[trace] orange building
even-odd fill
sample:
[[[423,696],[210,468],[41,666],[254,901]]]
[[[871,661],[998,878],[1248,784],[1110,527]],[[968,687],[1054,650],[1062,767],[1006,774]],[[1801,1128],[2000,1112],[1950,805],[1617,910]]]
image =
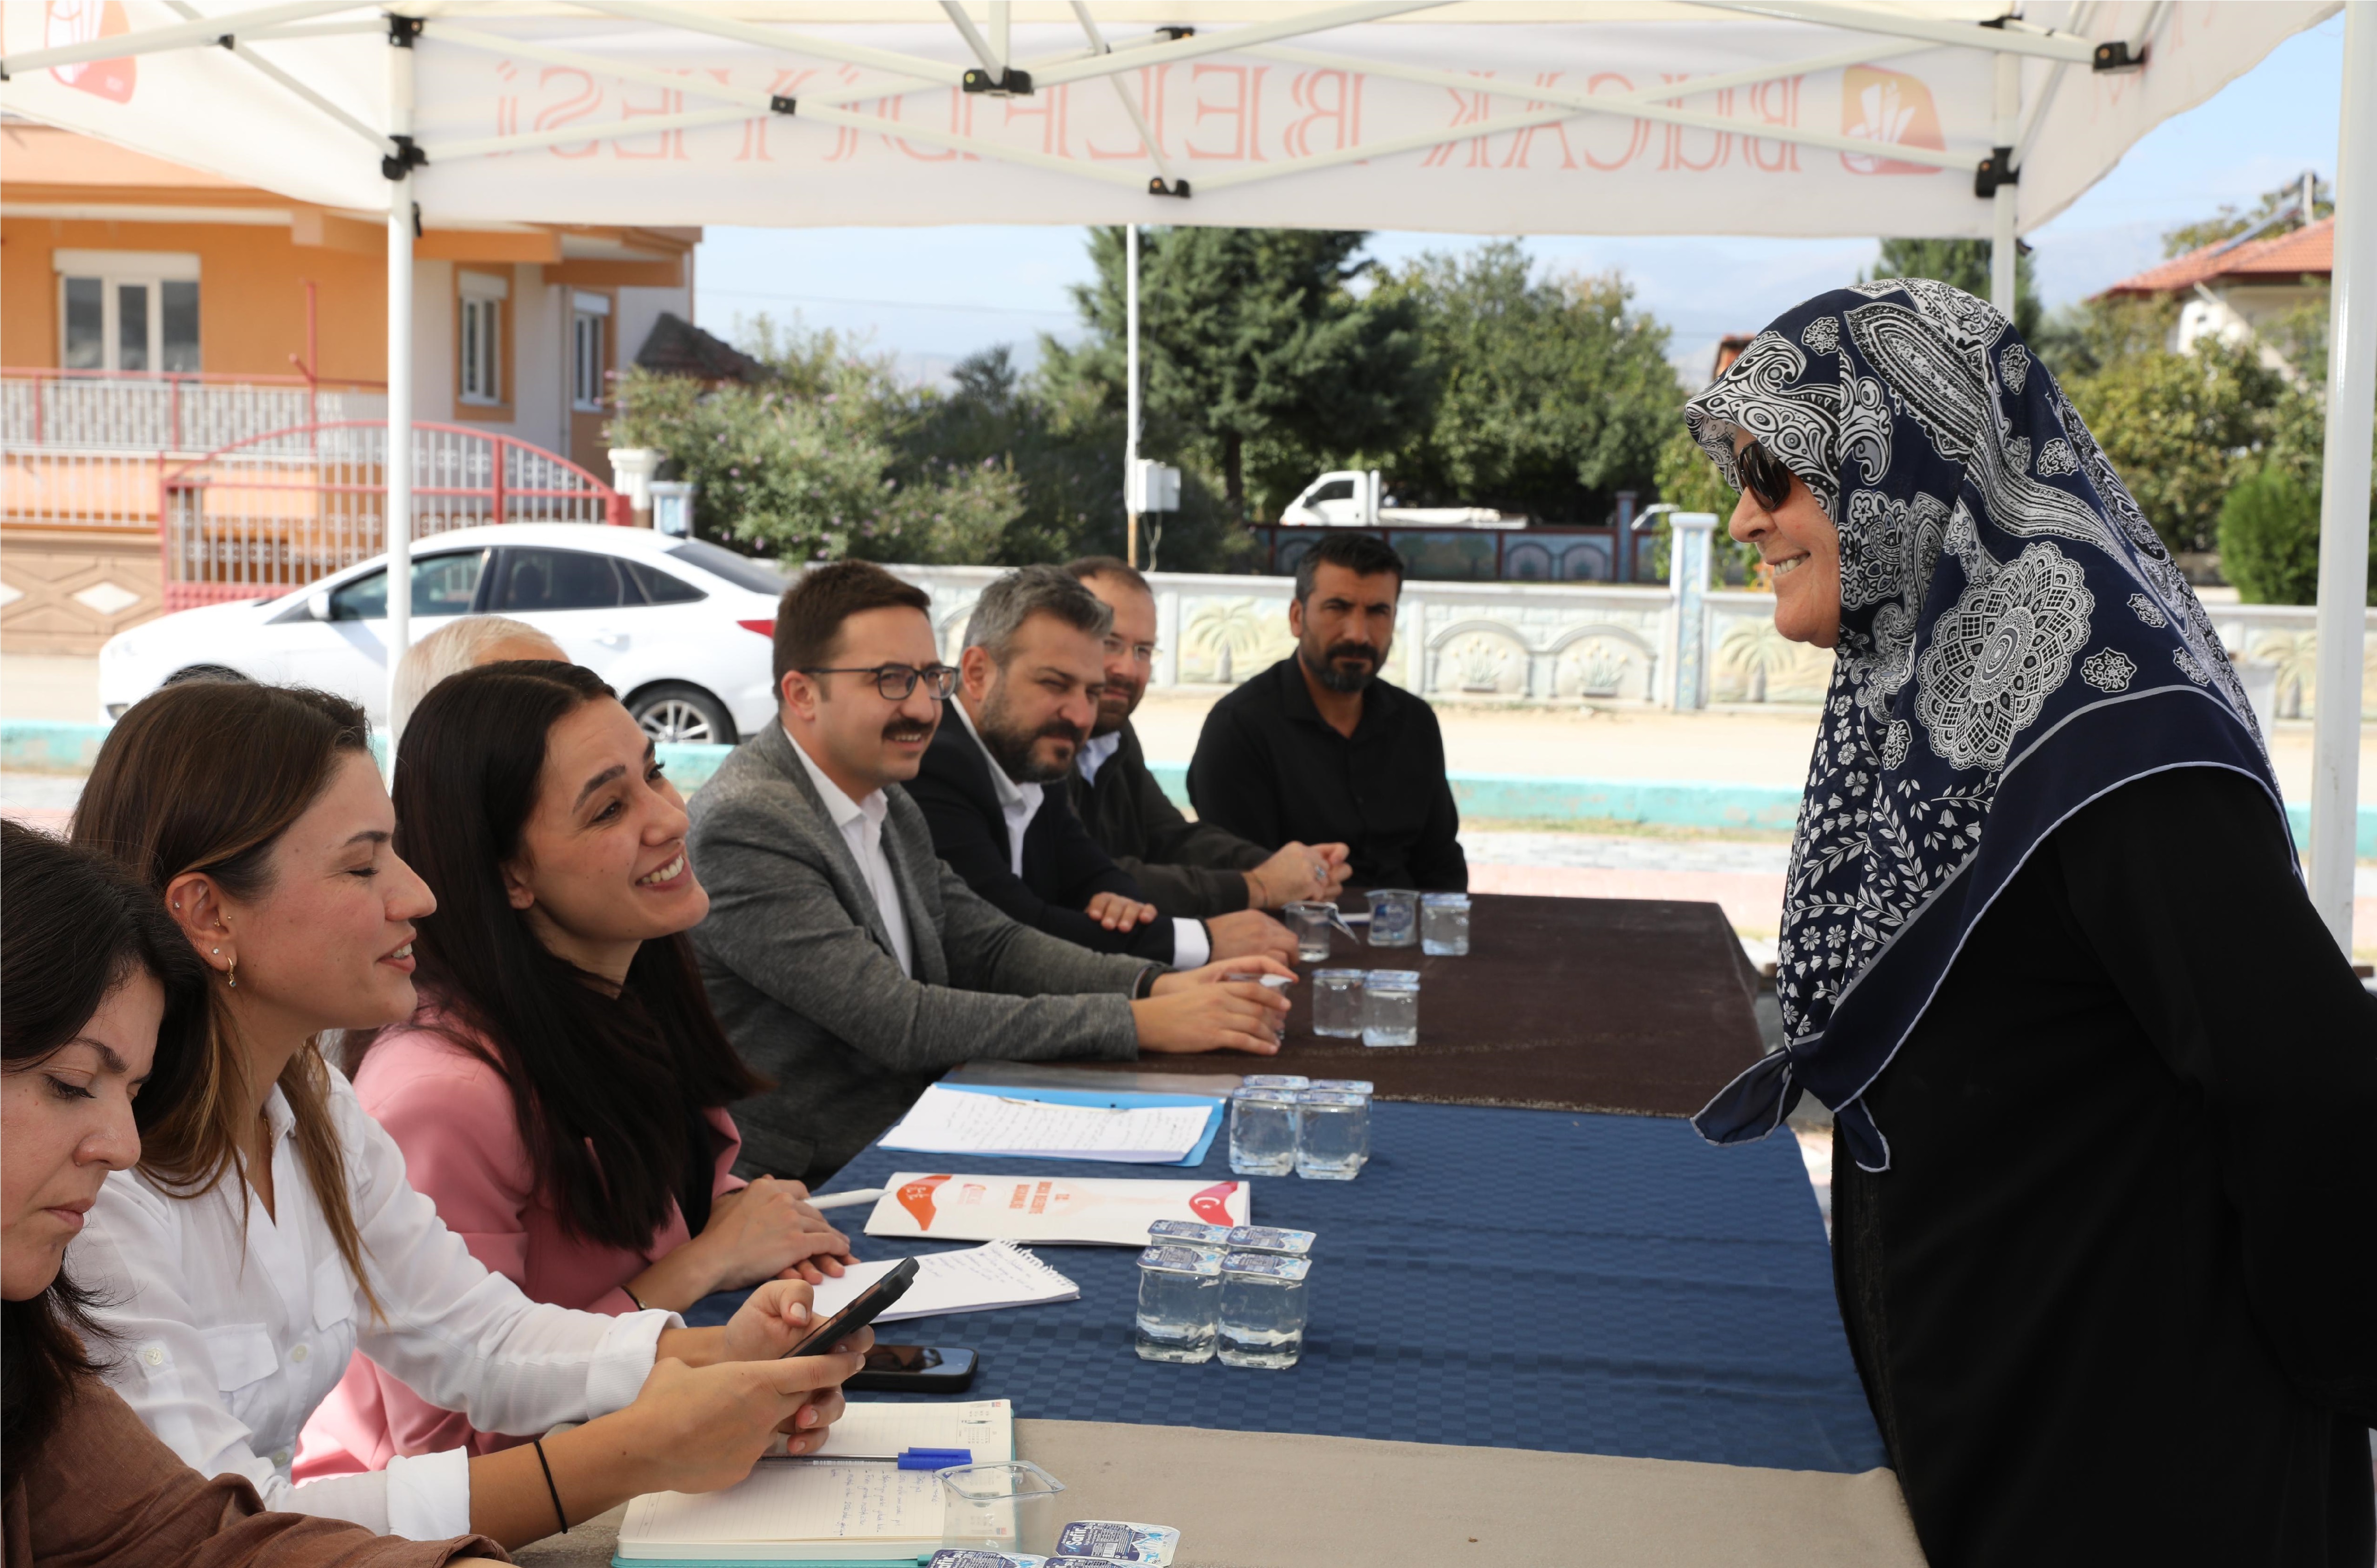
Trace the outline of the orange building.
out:
[[[0,116],[0,644],[14,652],[90,652],[115,630],[157,613],[161,602],[157,510],[161,456],[190,458],[268,430],[324,420],[384,418],[387,336],[385,216],[322,209],[37,123]],[[482,429],[557,453],[609,482],[603,431],[610,376],[629,361],[663,313],[690,320],[696,229],[514,224],[425,229],[414,242],[414,418]]]

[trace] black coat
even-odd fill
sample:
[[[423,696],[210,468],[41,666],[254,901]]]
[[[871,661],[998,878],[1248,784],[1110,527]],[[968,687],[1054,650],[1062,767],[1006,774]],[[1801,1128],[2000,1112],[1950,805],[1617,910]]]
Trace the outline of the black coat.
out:
[[[954,695],[914,781],[904,786],[927,820],[937,854],[974,892],[1020,923],[1101,952],[1124,953],[1168,964],[1174,956],[1174,928],[1165,917],[1125,933],[1109,930],[1084,912],[1088,902],[1102,892],[1144,900],[1140,885],[1095,844],[1072,809],[1063,783],[1045,786],[1041,806],[1026,827],[1021,879],[1012,870],[1012,848],[986,753],[954,710]]]
[[[1116,750],[1097,771],[1094,782],[1082,777],[1078,768],[1066,780],[1071,804],[1093,840],[1144,889],[1146,898],[1167,916],[1206,917],[1248,908],[1249,892],[1243,872],[1265,863],[1272,852],[1214,823],[1189,821],[1153,778],[1134,728],[1126,721]]]
[[[1834,1149],[1835,1267],[1848,1335],[1924,1549],[1933,1568],[2015,1568],[2108,1563],[2216,1563],[2227,1568],[2363,1568],[2371,1562],[2371,1427],[2377,1424],[2377,1011],[2306,898],[2275,813],[2252,780],[2192,766],[2133,781],[2075,814],[2044,842],[1978,923],[1920,1022],[1864,1096],[1890,1143],[1891,1168],[1866,1174]]]

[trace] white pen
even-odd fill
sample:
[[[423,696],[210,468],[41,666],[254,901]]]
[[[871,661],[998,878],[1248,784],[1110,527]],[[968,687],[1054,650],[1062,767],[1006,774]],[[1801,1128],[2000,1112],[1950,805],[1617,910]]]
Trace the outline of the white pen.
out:
[[[809,1205],[820,1211],[852,1206],[876,1202],[884,1196],[886,1189],[871,1189],[823,1195],[813,1195],[808,1199]]]

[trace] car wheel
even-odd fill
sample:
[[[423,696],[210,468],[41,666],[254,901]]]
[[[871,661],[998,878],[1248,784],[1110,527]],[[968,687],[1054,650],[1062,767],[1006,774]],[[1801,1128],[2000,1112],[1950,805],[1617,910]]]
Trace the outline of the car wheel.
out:
[[[737,736],[730,714],[714,697],[700,688],[683,683],[663,683],[635,694],[628,705],[631,715],[653,741],[663,744],[735,744]]]

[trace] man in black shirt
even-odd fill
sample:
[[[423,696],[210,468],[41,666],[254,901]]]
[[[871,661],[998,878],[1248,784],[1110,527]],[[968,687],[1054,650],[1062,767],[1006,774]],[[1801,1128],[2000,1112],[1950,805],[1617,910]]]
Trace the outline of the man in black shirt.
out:
[[[1350,847],[1351,880],[1359,886],[1464,891],[1468,880],[1439,724],[1427,703],[1378,677],[1392,643],[1404,564],[1391,546],[1369,535],[1349,533],[1327,536],[1299,561],[1290,618],[1297,652],[1219,700],[1206,721],[1188,774],[1189,795],[1201,820],[1217,824],[1258,844],[1343,842]]]
[[[1146,899],[1166,916],[1204,917],[1251,908],[1277,910],[1292,901],[1333,898],[1347,876],[1345,845],[1289,844],[1273,852],[1212,823],[1188,821],[1151,773],[1130,718],[1143,698],[1153,671],[1157,618],[1154,596],[1145,578],[1122,559],[1093,556],[1069,563],[1066,569],[1114,613],[1104,644],[1105,680],[1096,720],[1067,781],[1074,810],[1097,844],[1138,882]]]

